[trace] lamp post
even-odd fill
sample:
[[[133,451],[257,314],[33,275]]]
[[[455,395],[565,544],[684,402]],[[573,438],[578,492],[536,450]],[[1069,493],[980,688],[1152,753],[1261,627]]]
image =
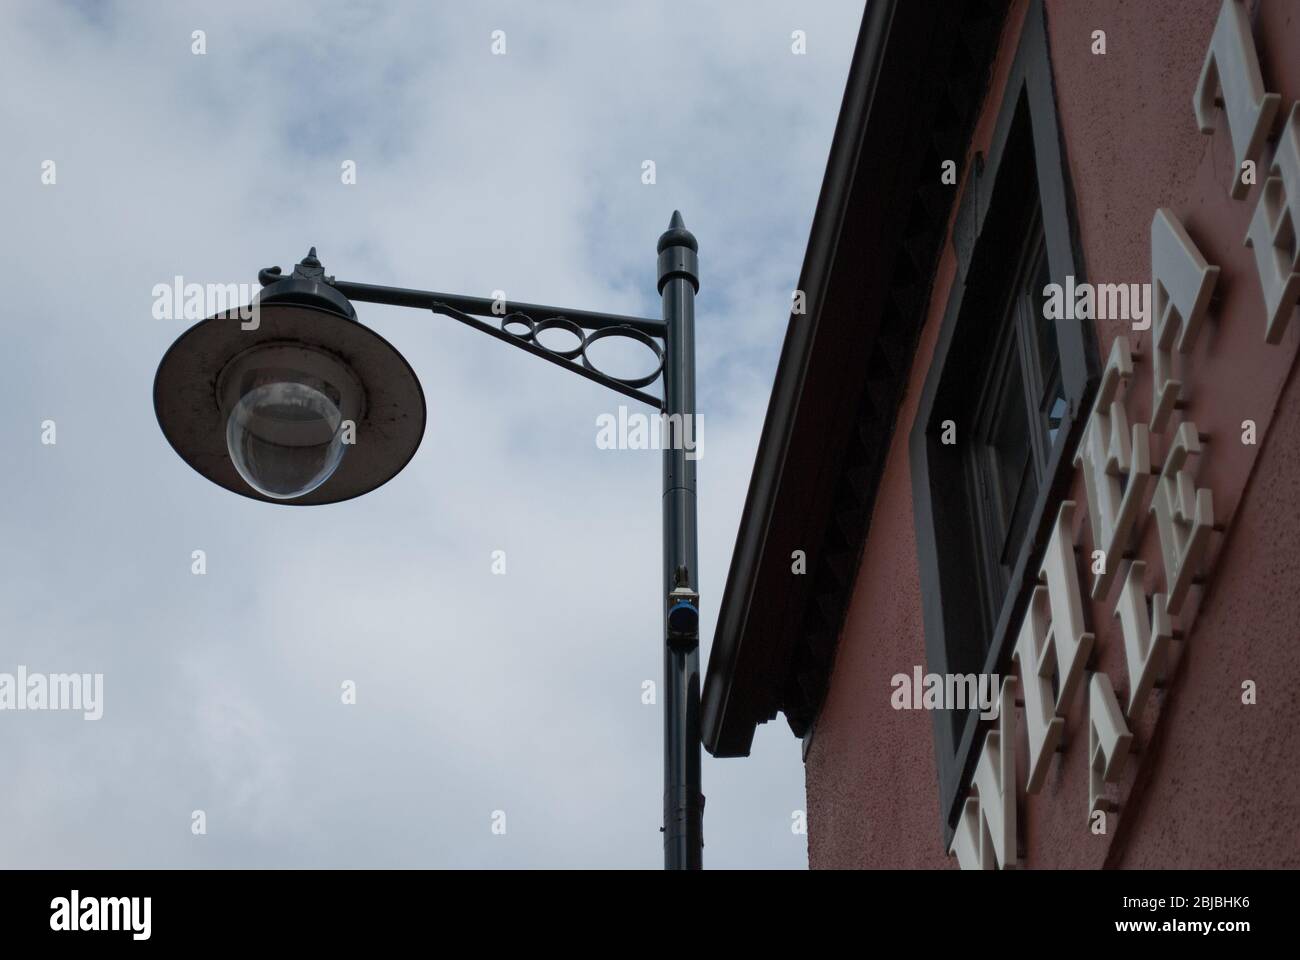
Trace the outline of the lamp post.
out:
[[[695,430],[694,296],[698,290],[697,242],[675,210],[668,230],[659,238],[658,285],[662,300],[667,348],[663,368],[663,431],[668,435],[663,444],[663,578],[666,603],[665,626],[665,788],[664,805],[665,861],[667,867],[700,868],[702,861],[702,816],[704,799],[701,791],[699,701],[696,463],[694,452],[687,452],[685,432]],[[690,749],[675,750],[673,745],[689,743]]]
[[[342,281],[326,275],[314,249],[285,277],[277,266],[259,272],[263,288],[251,311],[230,311],[207,318],[182,333],[163,356],[154,381],[154,406],[161,429],[177,453],[200,474],[233,492],[261,501],[294,505],[317,505],[347,500],[377,488],[401,471],[421,443],[426,418],[423,392],[413,370],[392,344],[358,322],[353,301],[426,309],[450,318],[660,410],[663,447],[664,820],[665,869],[701,868],[703,798],[700,771],[697,535],[695,450],[687,450],[688,438],[695,436],[694,297],[698,289],[697,243],[676,211],[658,244],[658,283],[664,319],[657,320]],[[634,340],[652,351],[658,366],[644,377],[619,378],[600,371],[588,356],[589,345],[611,336]],[[564,350],[544,347],[538,336],[550,329],[563,329],[577,337],[578,346]],[[662,399],[642,390],[663,375]]]

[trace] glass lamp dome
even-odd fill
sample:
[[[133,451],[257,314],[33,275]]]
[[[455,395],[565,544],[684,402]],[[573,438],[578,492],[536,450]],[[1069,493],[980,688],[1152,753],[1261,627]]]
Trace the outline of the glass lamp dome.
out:
[[[225,416],[225,438],[229,456],[240,477],[256,492],[274,500],[291,500],[307,495],[327,481],[340,466],[348,446],[356,441],[356,422],[360,413],[361,390],[350,370],[336,357],[302,345],[267,343],[236,356],[221,374],[219,385]]]
[[[326,393],[307,383],[291,380],[275,380],[253,388],[242,396],[228,417],[226,436],[230,456],[241,477],[258,492],[275,499],[292,499],[311,492],[332,475],[341,461],[344,453],[342,414],[337,404]]]

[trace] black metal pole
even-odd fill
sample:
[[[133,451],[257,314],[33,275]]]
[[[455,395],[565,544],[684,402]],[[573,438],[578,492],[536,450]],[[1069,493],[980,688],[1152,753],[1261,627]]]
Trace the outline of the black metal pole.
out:
[[[665,689],[664,694],[664,843],[665,869],[698,869],[702,867],[702,827],[704,798],[701,790],[699,641],[697,600],[698,590],[697,559],[696,450],[686,448],[688,439],[696,447],[701,437],[695,407],[694,300],[698,287],[698,244],[675,210],[668,229],[658,240],[658,286],[662,299],[666,336],[662,438],[664,448],[663,545]]]

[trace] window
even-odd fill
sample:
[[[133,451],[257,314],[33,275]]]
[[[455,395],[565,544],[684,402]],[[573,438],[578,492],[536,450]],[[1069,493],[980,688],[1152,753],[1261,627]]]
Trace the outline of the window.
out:
[[[1050,282],[1040,212],[1035,208],[1025,229],[1023,247],[1018,255],[1005,303],[991,326],[987,355],[971,359],[988,377],[975,388],[960,409],[973,411],[971,435],[958,445],[964,459],[967,508],[973,519],[973,544],[983,633],[980,639],[978,663],[985,661],[1000,608],[1008,594],[1015,565],[1028,533],[1031,514],[1040,490],[1047,486],[1049,457],[1067,406],[1060,374],[1059,350],[1054,323],[1044,320],[1044,287]]]
[[[1006,673],[1010,668],[1016,628],[1037,573],[1042,547],[1070,474],[1070,457],[1083,426],[1100,370],[1094,337],[1088,321],[1046,319],[1043,290],[1051,283],[1085,282],[1084,265],[1078,252],[1056,119],[1042,1],[1032,0],[988,154],[969,174],[952,232],[958,267],[909,440],[928,673]],[[948,846],[982,740],[980,718],[975,711],[934,711],[934,730],[944,844]]]

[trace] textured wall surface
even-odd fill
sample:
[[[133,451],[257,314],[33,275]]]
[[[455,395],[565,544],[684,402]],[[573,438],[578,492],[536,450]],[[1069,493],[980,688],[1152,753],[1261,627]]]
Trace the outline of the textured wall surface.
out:
[[[1152,463],[1159,464],[1180,417],[1210,437],[1197,472],[1198,484],[1212,489],[1217,520],[1228,532],[1213,536],[1205,586],[1196,588],[1175,625],[1183,630],[1169,683],[1132,722],[1137,752],[1109,794],[1121,804],[1102,837],[1088,831],[1087,720],[1084,690],[1067,711],[1065,750],[1054,759],[1041,794],[1018,799],[1025,864],[1032,867],[1300,865],[1300,693],[1300,655],[1296,646],[1300,609],[1300,389],[1293,374],[1300,332],[1295,320],[1280,345],[1264,344],[1264,308],[1253,255],[1242,243],[1259,188],[1238,202],[1227,196],[1233,159],[1226,127],[1207,137],[1196,128],[1191,100],[1220,7],[1219,0],[1099,1],[1085,4],[1047,0],[1048,29],[1059,116],[1088,280],[1094,283],[1150,282],[1150,220],[1159,206],[1178,215],[1208,261],[1221,266],[1218,303],[1186,365],[1189,403],[1162,434],[1152,434]],[[956,270],[951,244],[944,251],[882,483],[827,696],[806,760],[811,866],[951,866],[941,844],[931,716],[923,711],[894,711],[889,702],[891,676],[925,663],[907,440]],[[1251,6],[1265,86],[1282,94],[1285,110],[1300,93],[1300,6],[1287,0],[1264,0]],[[1091,668],[1106,671],[1123,703],[1128,680],[1112,592],[1086,608],[1097,639]],[[1028,3],[1016,0],[971,150],[987,150]],[[1140,518],[1137,554],[1148,562],[1147,592],[1165,589],[1154,519]],[[1133,333],[1125,320],[1094,323],[1102,361],[1119,333],[1149,358],[1149,333]],[[1125,404],[1134,423],[1146,419],[1151,409],[1150,363],[1143,362]],[[1093,549],[1081,479],[1076,476],[1069,496],[1077,501],[1075,541],[1085,556]],[[1241,444],[1241,423],[1249,418],[1258,424],[1259,445]],[[1241,704],[1241,683],[1258,684],[1258,704]],[[1094,30],[1106,31],[1107,54],[1091,53]],[[1021,778],[1026,749],[1020,727]]]

